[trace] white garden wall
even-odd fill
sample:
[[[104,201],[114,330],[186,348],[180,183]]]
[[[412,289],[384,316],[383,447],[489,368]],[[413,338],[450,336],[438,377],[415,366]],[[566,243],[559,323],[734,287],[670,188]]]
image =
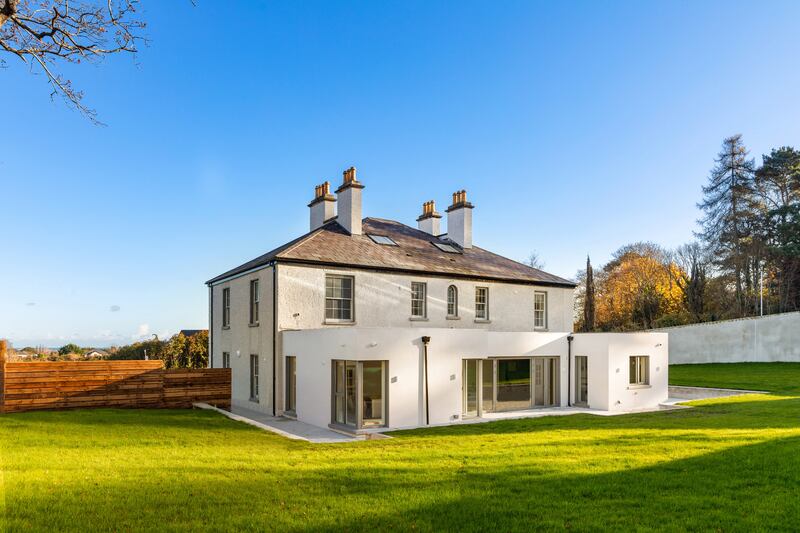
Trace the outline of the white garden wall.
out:
[[[800,362],[800,313],[794,312],[767,316],[667,328],[655,331],[669,332],[670,346],[670,364],[703,363],[761,362]]]

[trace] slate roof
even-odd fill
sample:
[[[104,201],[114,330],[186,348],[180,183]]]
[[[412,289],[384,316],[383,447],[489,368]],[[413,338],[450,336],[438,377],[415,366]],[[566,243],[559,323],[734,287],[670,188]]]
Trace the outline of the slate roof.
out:
[[[364,218],[362,225],[362,235],[350,235],[334,218],[319,228],[216,277],[206,283],[211,284],[273,262],[311,264],[383,270],[398,272],[480,279],[555,286],[574,287],[575,283],[490,252],[477,246],[459,251],[463,253],[445,253],[432,243],[449,244],[459,248],[446,238],[434,236],[396,221],[374,218]],[[367,234],[389,236],[398,246],[376,244]]]

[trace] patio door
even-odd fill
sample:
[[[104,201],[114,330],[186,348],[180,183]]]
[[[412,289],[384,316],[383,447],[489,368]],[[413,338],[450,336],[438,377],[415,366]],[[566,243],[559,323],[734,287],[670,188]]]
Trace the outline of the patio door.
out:
[[[588,356],[575,356],[575,404],[584,406],[588,405]]]
[[[479,415],[479,385],[480,381],[479,377],[480,371],[481,361],[476,359],[465,359],[463,362],[462,383],[463,395],[462,401],[463,405],[462,409],[463,413],[463,417],[475,417]]]
[[[495,410],[500,411],[521,410],[531,408],[531,359],[526,358],[522,359],[496,359],[496,395]]]
[[[559,392],[559,357],[534,357],[534,382],[533,407],[549,407],[560,405]]]
[[[333,418],[335,423],[355,426],[357,421],[356,382],[356,363],[353,361],[346,361],[338,360],[334,362],[333,390],[333,408],[334,414]]]
[[[386,425],[386,361],[355,361],[333,360],[332,365],[333,370],[332,383],[332,423],[348,426],[358,429],[368,427],[377,427]]]

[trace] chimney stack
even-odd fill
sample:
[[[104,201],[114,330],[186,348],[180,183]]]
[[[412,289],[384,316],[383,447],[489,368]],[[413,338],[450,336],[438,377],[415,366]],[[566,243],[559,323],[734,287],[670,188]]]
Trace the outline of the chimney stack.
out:
[[[435,209],[435,202],[433,200],[423,203],[423,213],[417,218],[418,226],[420,230],[432,235],[437,236],[441,234],[440,228],[441,214],[437,213]]]
[[[365,186],[356,180],[356,167],[351,167],[343,172],[343,184],[336,190],[339,207],[337,221],[352,235],[362,235],[362,190]]]
[[[320,227],[332,218],[336,216],[336,198],[330,192],[330,183],[327,181],[315,187],[315,198],[307,205],[310,209],[310,232]]]
[[[454,242],[463,248],[467,249],[472,247],[472,209],[475,207],[467,201],[465,189],[453,193],[453,203],[446,211],[448,216],[447,225],[447,237]]]

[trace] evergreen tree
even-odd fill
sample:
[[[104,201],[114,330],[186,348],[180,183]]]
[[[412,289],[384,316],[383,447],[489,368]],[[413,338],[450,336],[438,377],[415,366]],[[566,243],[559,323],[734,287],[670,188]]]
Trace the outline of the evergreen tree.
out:
[[[794,311],[800,309],[800,152],[790,147],[781,147],[764,156],[762,166],[755,172],[755,185],[762,207],[759,237],[763,244],[768,262],[766,276],[770,294],[774,289],[775,297],[768,300],[775,300],[778,312]]]
[[[587,254],[586,277],[586,286],[584,298],[584,307],[583,312],[584,316],[583,325],[583,331],[589,332],[594,330],[595,322],[595,289],[593,271],[589,256]]]
[[[753,227],[755,219],[753,212],[755,203],[754,192],[754,174],[755,164],[753,159],[748,159],[748,152],[743,143],[741,135],[737,134],[724,140],[715,165],[710,174],[708,184],[703,187],[704,200],[697,206],[704,212],[704,216],[700,221],[702,228],[700,235],[714,253],[718,265],[722,271],[728,273],[732,278],[738,315],[743,316],[754,309],[755,299],[751,299],[755,284],[752,256],[748,253],[752,242]]]

